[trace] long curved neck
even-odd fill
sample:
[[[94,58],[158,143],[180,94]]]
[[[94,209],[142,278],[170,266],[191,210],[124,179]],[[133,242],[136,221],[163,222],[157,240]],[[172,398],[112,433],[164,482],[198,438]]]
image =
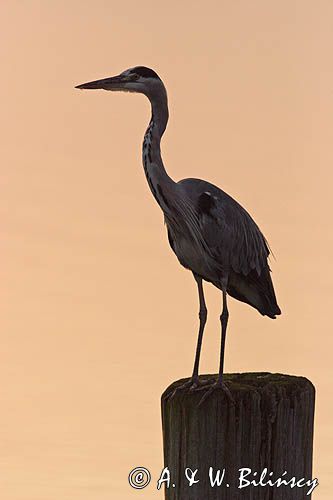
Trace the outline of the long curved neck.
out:
[[[166,171],[162,160],[160,146],[161,139],[167,124],[169,115],[168,111],[167,96],[165,88],[161,85],[160,89],[152,95],[148,97],[151,103],[152,113],[150,122],[144,137],[142,152],[142,157],[145,174],[151,191],[154,197],[165,213],[168,208],[168,204],[167,200],[173,190],[175,183],[168,175]]]
[[[153,95],[149,96],[149,99],[151,103],[152,113],[152,120],[156,128],[156,138],[162,139],[161,138],[166,128],[169,117],[168,104],[167,95],[165,87],[161,85],[161,86],[158,92],[155,91]]]
[[[202,236],[199,229],[194,208],[189,200],[178,184],[171,179],[165,169],[161,156],[160,146],[161,138],[165,130],[168,120],[167,94],[164,85],[162,85],[156,90],[153,95],[148,95],[152,108],[152,116],[144,137],[143,148],[143,163],[146,176],[151,192],[164,213],[165,220],[169,228],[173,228],[172,231],[179,231],[183,234],[188,234],[197,242],[201,245],[205,244],[202,240]]]

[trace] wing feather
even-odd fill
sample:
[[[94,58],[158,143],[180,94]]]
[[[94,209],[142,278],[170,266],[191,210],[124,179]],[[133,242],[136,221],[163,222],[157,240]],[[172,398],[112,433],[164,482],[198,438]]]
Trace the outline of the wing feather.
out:
[[[226,193],[217,187],[207,182],[196,179],[186,179],[179,182],[185,189],[197,208],[197,215],[201,236],[214,259],[224,268],[230,268],[237,273],[247,276],[252,270],[256,270],[259,277],[264,268],[268,268],[267,260],[270,250],[266,239],[253,219],[239,203]]]
[[[256,224],[249,214],[235,200],[222,197],[225,199],[217,199],[215,206],[211,210],[211,216],[216,226],[216,241],[214,245],[218,252],[218,256],[236,272],[241,274],[248,275],[252,270],[256,270],[259,277],[263,268],[267,266],[267,258],[269,254],[269,249],[265,238]],[[205,234],[205,224],[212,224],[206,219],[202,229]]]

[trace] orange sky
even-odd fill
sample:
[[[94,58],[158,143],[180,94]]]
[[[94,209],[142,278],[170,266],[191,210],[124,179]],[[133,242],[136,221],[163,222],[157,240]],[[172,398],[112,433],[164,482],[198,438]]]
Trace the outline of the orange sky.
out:
[[[165,164],[172,178],[201,177],[217,184],[247,208],[265,233],[277,259],[271,263],[276,291],[283,315],[274,322],[260,316],[254,309],[230,299],[230,316],[226,355],[226,371],[276,371],[307,376],[317,387],[316,441],[314,474],[320,479],[320,499],[328,500],[332,463],[333,432],[331,422],[332,343],[329,326],[332,303],[332,251],[331,198],[332,174],[333,2],[252,0],[191,2],[39,1],[11,1],[1,7],[2,139],[1,215],[3,223],[2,249],[4,260],[1,296],[1,462],[0,487],[5,500],[105,500],[115,496],[126,499],[138,498],[126,483],[129,469],[144,464],[152,470],[154,482],[162,466],[159,396],[170,382],[191,373],[197,333],[197,294],[192,275],[180,267],[168,245],[162,215],[148,189],[141,164],[141,144],[151,111],[144,96],[75,91],[74,84],[112,75],[134,65],[152,66],[163,78],[169,93],[170,121],[162,145]],[[206,288],[209,316],[203,347],[201,373],[218,370],[220,293],[209,284]],[[144,493],[147,500],[164,496],[151,485]]]

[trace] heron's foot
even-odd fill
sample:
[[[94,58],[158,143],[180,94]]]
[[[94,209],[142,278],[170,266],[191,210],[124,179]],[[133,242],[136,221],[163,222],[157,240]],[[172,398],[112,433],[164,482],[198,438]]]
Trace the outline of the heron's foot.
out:
[[[211,384],[213,382],[210,380],[203,380],[198,378],[200,377],[191,377],[190,379],[174,389],[174,390],[167,395],[166,399],[169,400],[173,399],[177,392],[184,390],[194,391],[201,390],[207,385]]]
[[[218,378],[218,379],[205,393],[200,400],[198,406],[201,406],[208,397],[216,390],[222,390],[225,394],[230,403],[234,406],[236,404],[228,386],[223,382],[222,378]],[[199,390],[203,389],[205,388],[199,388],[201,389]]]

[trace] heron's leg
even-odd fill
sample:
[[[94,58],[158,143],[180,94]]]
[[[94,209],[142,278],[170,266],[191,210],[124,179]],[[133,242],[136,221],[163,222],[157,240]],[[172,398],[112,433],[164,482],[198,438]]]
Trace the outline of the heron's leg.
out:
[[[222,389],[230,402],[234,405],[235,403],[234,399],[230,391],[228,386],[223,382],[224,362],[224,358],[226,337],[226,333],[229,315],[227,305],[227,299],[226,286],[222,286],[222,290],[223,304],[222,313],[220,317],[221,323],[221,340],[220,361],[219,374],[217,380],[212,387],[208,389],[199,402],[199,406],[205,401],[214,390],[218,389]]]
[[[224,287],[222,291],[223,297],[223,306],[222,313],[220,317],[221,325],[221,340],[220,359],[220,363],[218,380],[221,384],[223,380],[224,362],[225,347],[226,337],[226,333],[228,321],[229,314],[227,306],[227,295],[226,290]]]
[[[199,317],[200,323],[194,366],[193,370],[192,377],[188,380],[174,389],[167,397],[168,399],[172,399],[178,391],[186,389],[195,390],[199,388],[199,386],[204,386],[212,382],[209,380],[204,380],[199,381],[199,365],[202,342],[203,335],[205,326],[207,319],[207,309],[205,301],[202,281],[201,277],[193,273],[195,279],[197,283],[198,288],[199,300]]]
[[[199,321],[200,321],[198,337],[196,351],[194,366],[192,375],[192,379],[191,379],[193,383],[198,383],[199,379],[198,373],[199,371],[199,365],[202,342],[204,330],[207,319],[207,309],[205,301],[203,287],[202,282],[202,278],[194,274],[194,277],[197,283],[198,288],[199,300]]]

